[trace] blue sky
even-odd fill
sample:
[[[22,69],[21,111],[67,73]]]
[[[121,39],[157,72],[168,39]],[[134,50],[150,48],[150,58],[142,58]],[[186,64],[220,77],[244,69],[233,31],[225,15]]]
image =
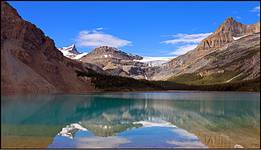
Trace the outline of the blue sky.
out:
[[[144,56],[173,56],[182,54],[196,46],[199,41],[213,32],[227,17],[231,16],[236,20],[245,24],[251,24],[259,21],[260,13],[260,2],[246,2],[242,1],[238,2],[79,2],[17,2],[8,2],[18,10],[19,14],[26,20],[31,22],[43,30],[46,35],[50,36],[54,40],[57,47],[61,47],[68,46],[75,43],[80,52],[88,52],[95,47],[102,45],[114,46],[128,52]]]

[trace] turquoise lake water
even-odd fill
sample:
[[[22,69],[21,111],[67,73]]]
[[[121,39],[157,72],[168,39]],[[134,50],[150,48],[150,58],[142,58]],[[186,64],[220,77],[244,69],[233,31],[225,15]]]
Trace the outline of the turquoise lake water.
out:
[[[140,147],[161,147],[159,148],[173,147],[177,148],[184,147],[256,147],[260,147],[260,93],[234,92],[219,92],[179,91],[177,92],[146,92],[102,93],[79,95],[52,95],[30,96],[1,96],[1,139],[2,147],[24,147],[73,148],[92,148],[96,147],[103,148],[123,147],[127,148]]]

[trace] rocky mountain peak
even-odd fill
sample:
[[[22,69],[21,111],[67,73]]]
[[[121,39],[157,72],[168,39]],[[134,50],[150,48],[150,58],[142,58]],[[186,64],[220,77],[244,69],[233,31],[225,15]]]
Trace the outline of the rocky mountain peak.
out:
[[[57,49],[62,52],[64,56],[65,56],[71,59],[79,59],[88,54],[86,53],[88,52],[82,52],[84,53],[78,52],[77,48],[76,50],[76,45],[74,44],[71,45],[71,46],[59,48]]]
[[[94,49],[87,55],[86,56],[86,57],[101,58],[111,58],[123,60],[132,60],[136,59],[139,60],[143,58],[141,56],[129,54],[118,49],[114,47],[105,46],[101,46],[99,47],[98,47]]]
[[[121,76],[132,77],[138,79],[142,79],[146,78],[145,73],[144,75],[145,69],[142,67],[147,67],[147,64],[140,62],[136,61],[143,59],[141,56],[135,55],[130,54],[118,49],[114,47],[105,46],[101,46],[94,49],[89,53],[81,58],[80,57],[80,61],[94,64],[98,66],[111,75]]]
[[[108,52],[118,52],[119,50],[118,49],[114,47],[105,46],[101,46],[96,48],[91,52],[97,53],[101,53],[102,54]]]
[[[225,32],[234,32],[235,28],[233,27],[237,27],[241,25],[242,25],[242,24],[236,21],[231,17],[228,17],[218,28],[215,32],[215,33],[220,32],[224,33]],[[239,29],[238,27],[237,29]]]
[[[71,46],[59,48],[60,51],[64,51],[69,52],[73,54],[77,54],[75,55],[80,54],[77,50],[75,44],[72,44]]]
[[[254,32],[249,28],[252,26],[248,25],[244,25],[239,22],[235,21],[232,17],[228,17],[218,28],[214,33],[215,34],[220,34],[218,33],[224,34],[228,33],[232,35],[233,36],[241,36],[246,34]]]
[[[233,17],[229,17],[223,22],[226,23],[235,23],[236,22]]]
[[[246,25],[239,22],[238,22],[231,17],[228,17],[217,29],[213,34],[209,36],[200,43],[197,48],[199,50],[206,50],[211,48],[213,49],[218,48],[226,44],[245,36],[250,35],[254,33],[260,32],[260,30],[258,26],[258,24],[252,24]]]
[[[12,17],[13,21],[17,20],[16,21],[18,20],[21,21],[22,19],[21,17],[15,9],[10,6],[7,2],[3,1],[1,1],[1,18],[3,17],[11,19]]]

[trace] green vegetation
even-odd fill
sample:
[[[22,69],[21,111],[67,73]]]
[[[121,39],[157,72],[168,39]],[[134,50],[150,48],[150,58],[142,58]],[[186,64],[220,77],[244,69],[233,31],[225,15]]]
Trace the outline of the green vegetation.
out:
[[[249,60],[252,56],[260,55],[260,46],[253,46],[245,51],[241,56],[226,64],[221,66],[217,66],[221,69],[226,71],[219,73],[215,73],[205,76],[201,76],[197,73],[191,73],[183,74],[178,76],[174,76],[169,78],[168,81],[185,84],[196,85],[204,85],[223,84],[227,82],[227,81],[232,82],[238,81],[242,81],[247,75],[246,73],[242,73],[239,71],[241,67],[244,67],[245,60]],[[230,55],[230,53],[223,53],[219,54],[218,52],[214,52],[206,56],[210,59],[221,60],[228,59],[227,55]],[[234,65],[238,67],[234,70],[239,70],[237,71],[228,71],[229,66],[230,67]],[[229,80],[232,79],[231,81]]]
[[[102,74],[99,74],[94,71],[89,69],[87,72],[76,71],[77,75],[78,76],[87,77],[91,78],[91,82],[95,87],[95,88],[106,91],[140,91],[163,90],[193,90],[216,91],[260,91],[260,78],[253,79],[253,80],[233,82],[231,83],[214,83],[210,85],[206,84],[197,85],[195,84],[188,84],[184,82],[182,83],[171,81],[157,81],[139,80],[131,78],[125,77],[114,76]],[[217,81],[226,78],[226,77],[219,76],[215,76],[211,77],[208,79],[200,79],[196,76],[190,75],[186,75],[183,79],[182,81],[186,81],[185,78],[187,79],[191,79],[192,78],[195,82],[199,80],[204,81],[214,80]],[[215,77],[217,78],[219,79],[215,79]]]
[[[178,83],[183,83],[195,85],[203,85],[214,84],[223,83],[239,74],[238,72],[226,71],[223,73],[218,73],[212,74],[208,76],[201,76],[198,74],[194,73],[188,74],[184,74],[182,75],[169,78],[168,80],[171,81]]]
[[[116,91],[120,90],[125,91],[142,90],[151,90],[155,89],[160,90],[161,88],[161,87],[156,85],[153,83],[146,80],[137,80],[132,78],[116,76],[101,74],[99,74],[92,70],[88,69],[88,72],[86,72],[76,71],[78,77],[79,76],[83,76],[90,77],[91,79],[92,84],[98,89],[102,89],[108,91]]]
[[[202,90],[207,90],[224,91],[249,91],[253,92],[256,91],[260,91],[260,78],[258,78],[254,79],[245,81],[240,81],[228,83],[219,84],[205,85],[198,85],[199,89]]]

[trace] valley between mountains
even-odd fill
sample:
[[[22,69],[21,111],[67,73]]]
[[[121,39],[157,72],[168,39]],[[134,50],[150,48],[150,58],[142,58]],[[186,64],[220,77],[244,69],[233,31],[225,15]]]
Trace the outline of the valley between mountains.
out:
[[[245,91],[260,91],[260,22],[253,24],[243,24],[229,17],[209,36],[201,41],[197,47],[183,55],[173,58],[163,58],[159,56],[157,59],[143,57],[135,54],[131,54],[127,53],[122,50],[104,45],[100,47],[94,48],[90,53],[80,53],[74,44],[70,46],[61,48],[56,47],[54,41],[49,37],[45,36],[44,32],[33,24],[24,20],[7,2],[1,1],[1,94],[18,94],[31,93],[35,94],[50,93],[83,93],[101,91],[134,91],[157,90],[200,90]]]

